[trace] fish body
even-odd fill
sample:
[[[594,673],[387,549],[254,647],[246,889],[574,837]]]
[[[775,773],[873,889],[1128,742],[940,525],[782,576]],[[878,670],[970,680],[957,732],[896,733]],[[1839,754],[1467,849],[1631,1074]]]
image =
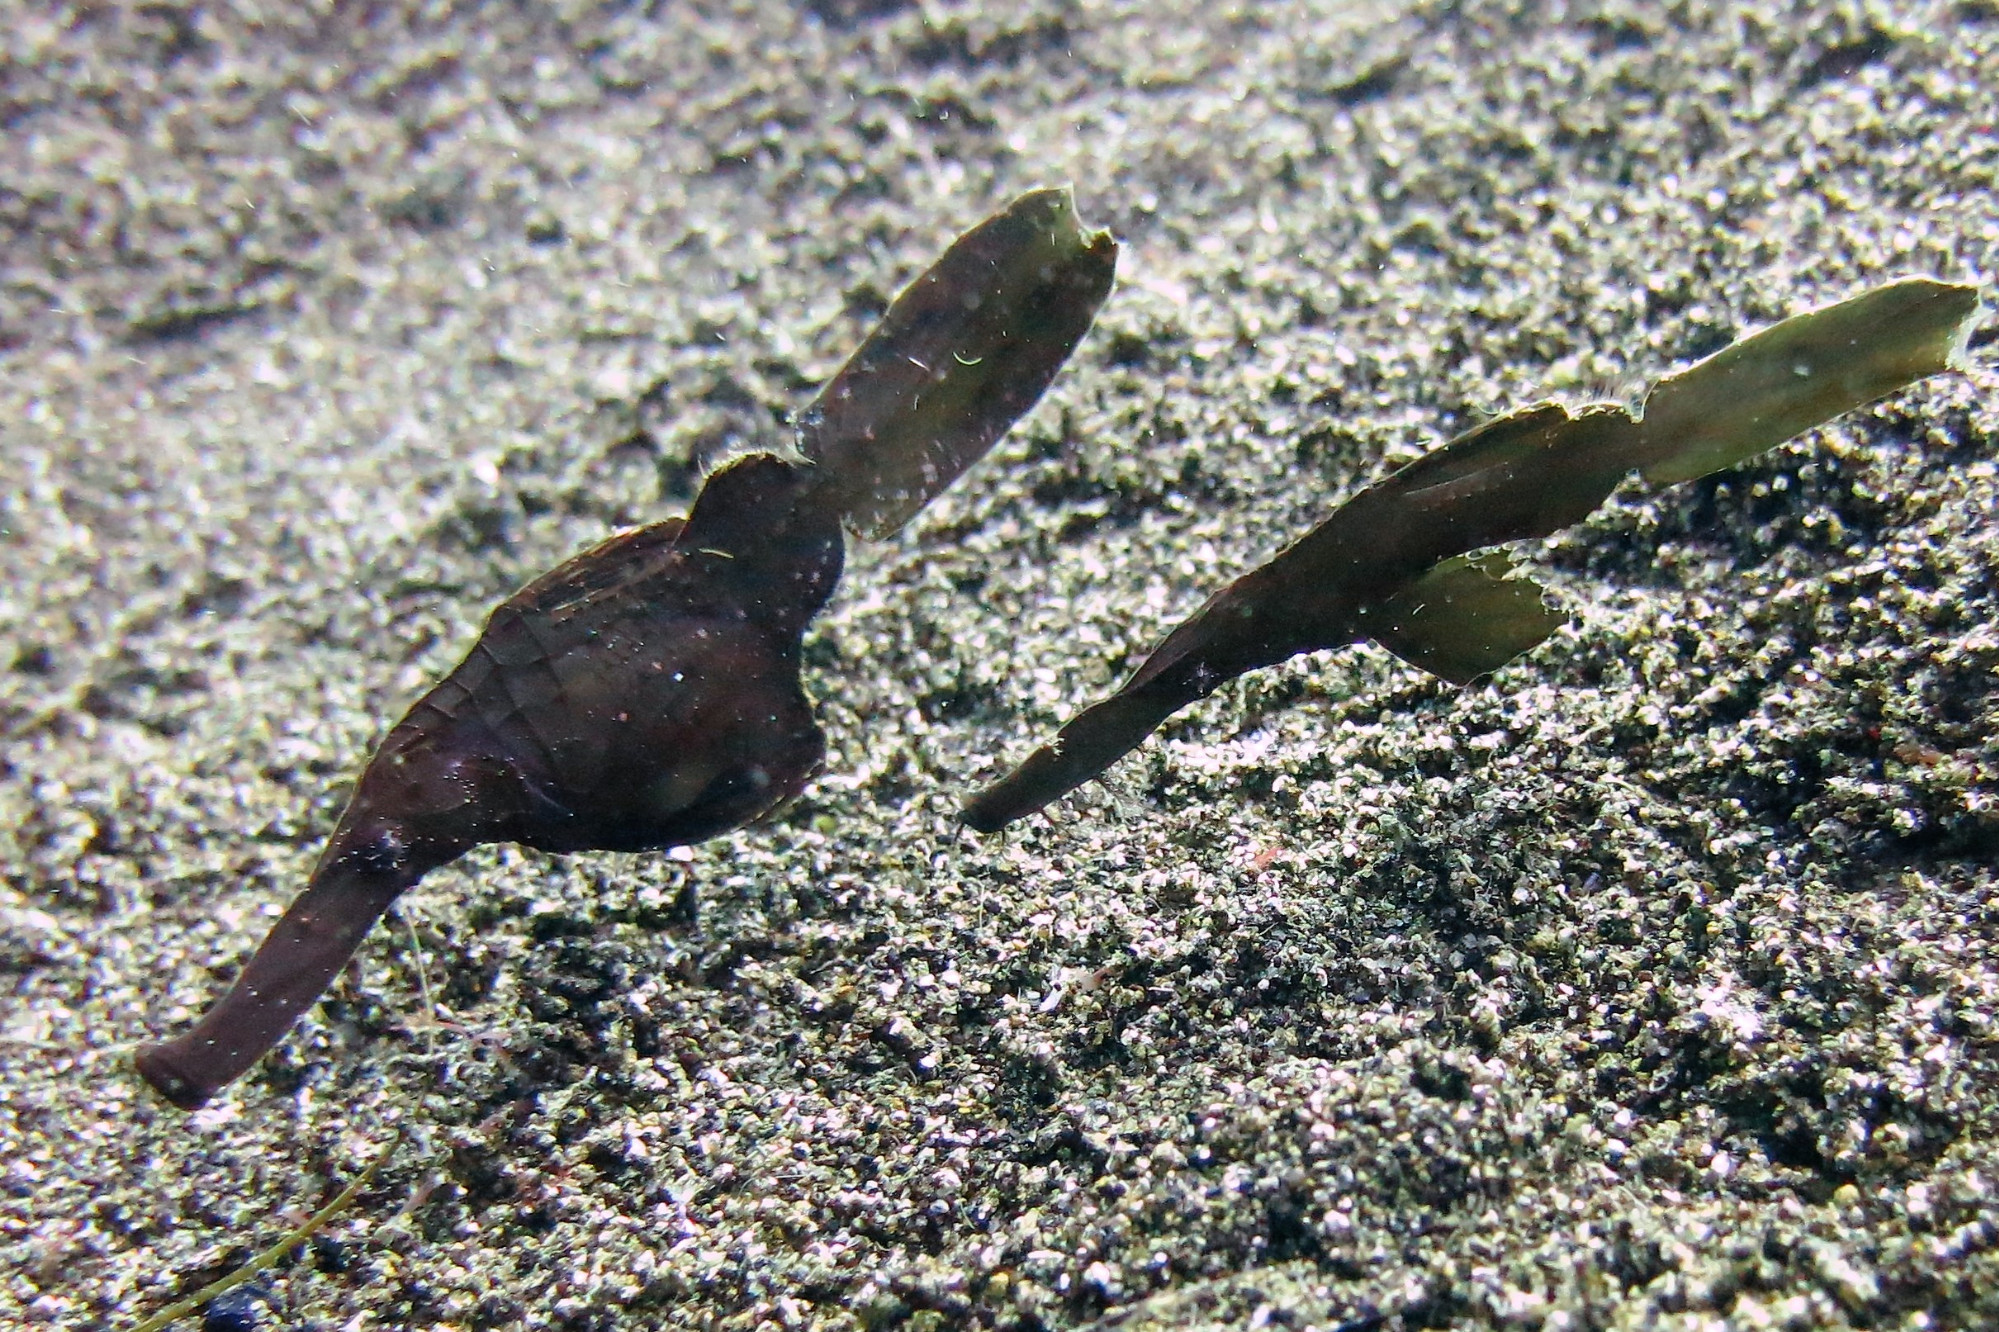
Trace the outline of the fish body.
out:
[[[247,1069],[322,992],[393,900],[432,870],[482,843],[510,841],[553,852],[653,850],[700,841],[753,819],[802,789],[824,756],[824,740],[798,676],[802,632],[834,589],[845,544],[837,514],[817,502],[810,467],[756,455],[712,475],[690,516],[628,532],[581,554],[519,591],[494,611],[465,659],[411,708],[370,759],[312,877],[231,990],[189,1033],[140,1051],[137,1068],[169,1101],[192,1109]]]
[[[483,843],[509,841],[552,852],[654,850],[703,841],[761,816],[801,790],[821,763],[826,745],[799,677],[802,634],[833,593],[843,566],[845,530],[885,537],[949,485],[1037,401],[1084,333],[1112,284],[1117,246],[1108,233],[1082,230],[1067,189],[1028,193],[962,237],[892,304],[877,327],[801,418],[799,457],[747,456],[709,475],[690,514],[613,537],[534,580],[495,610],[464,660],[415,704],[376,750],[308,882],[227,992],[187,1034],[140,1049],[135,1068],[170,1103],[193,1109],[248,1069],[325,990],[394,899],[432,870]]]
[[[965,803],[962,819],[975,831],[991,833],[1069,793],[1136,747],[1172,714],[1241,674],[1305,653],[1372,639],[1399,657],[1460,685],[1491,671],[1537,644],[1564,621],[1530,580],[1510,577],[1511,561],[1491,547],[1554,533],[1587,517],[1633,470],[1655,484],[1684,481],[1732,466],[1827,420],[1939,371],[1961,367],[1979,304],[1978,288],[1918,278],[1894,282],[1772,326],[1655,385],[1638,414],[1608,403],[1573,411],[1552,402],[1525,408],[1467,432],[1350,499],[1293,545],[1215,594],[1163,641],[1117,692],[1080,712],[1018,766]]]

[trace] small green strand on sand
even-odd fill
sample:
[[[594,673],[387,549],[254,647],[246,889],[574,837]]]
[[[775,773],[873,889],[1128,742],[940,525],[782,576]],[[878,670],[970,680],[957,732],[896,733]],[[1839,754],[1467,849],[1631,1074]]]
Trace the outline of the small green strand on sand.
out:
[[[403,1142],[404,1133],[400,1128],[382,1149],[345,1188],[304,1222],[279,1240],[227,1275],[157,1312],[133,1328],[130,1332],[155,1332],[252,1279],[255,1275],[279,1262],[285,1255],[323,1228],[348,1208]]]

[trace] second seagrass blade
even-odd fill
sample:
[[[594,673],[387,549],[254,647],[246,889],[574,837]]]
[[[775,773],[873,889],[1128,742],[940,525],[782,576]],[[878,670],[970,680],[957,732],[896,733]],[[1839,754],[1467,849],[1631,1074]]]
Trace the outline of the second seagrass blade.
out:
[[[878,325],[799,420],[800,450],[821,467],[822,500],[841,512],[850,531],[875,539],[890,535],[976,461],[1037,401],[1088,328],[1112,285],[1118,246],[1107,231],[1086,232],[1079,224],[1071,191],[1061,188],[1029,192],[964,235],[898,296]]]

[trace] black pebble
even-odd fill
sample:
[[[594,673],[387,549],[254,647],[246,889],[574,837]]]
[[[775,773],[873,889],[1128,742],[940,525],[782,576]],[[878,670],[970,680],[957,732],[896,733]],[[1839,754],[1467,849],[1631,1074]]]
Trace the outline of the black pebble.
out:
[[[270,1308],[267,1293],[256,1284],[246,1284],[221,1294],[208,1304],[202,1317],[202,1332],[256,1332]]]

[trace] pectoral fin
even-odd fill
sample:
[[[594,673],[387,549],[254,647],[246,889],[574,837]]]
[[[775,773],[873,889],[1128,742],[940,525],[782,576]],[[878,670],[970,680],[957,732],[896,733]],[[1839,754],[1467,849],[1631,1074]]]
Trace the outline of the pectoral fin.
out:
[[[525,615],[556,615],[618,594],[635,578],[649,570],[651,556],[663,560],[671,550],[685,526],[684,519],[676,517],[620,533],[584,551],[528,583],[507,600],[506,607]]]
[[[1567,619],[1545,601],[1543,588],[1525,577],[1509,577],[1513,564],[1503,552],[1493,551],[1447,559],[1367,615],[1375,640],[1399,658],[1459,685],[1488,673],[1541,642]]]

